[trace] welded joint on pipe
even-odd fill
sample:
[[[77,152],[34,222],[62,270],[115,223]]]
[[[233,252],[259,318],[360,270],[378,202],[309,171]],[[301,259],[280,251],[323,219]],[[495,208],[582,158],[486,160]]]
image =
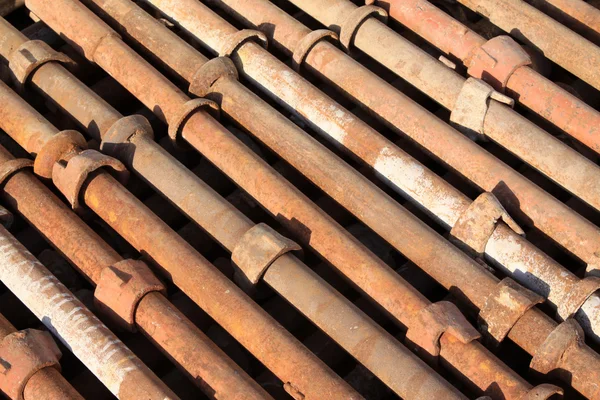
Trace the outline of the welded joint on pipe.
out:
[[[545,302],[543,297],[521,286],[509,278],[505,278],[498,283],[488,297],[478,316],[480,330],[484,335],[484,339],[488,342],[491,347],[496,347],[503,341],[520,318],[530,309],[536,305]]]
[[[121,162],[109,156],[103,154],[95,150],[85,150],[66,161],[61,161],[54,164],[52,176],[53,183],[66,198],[69,202],[74,210],[80,212],[82,209],[79,199],[81,190],[90,173],[104,167],[108,172],[112,172],[116,179],[125,184],[129,176],[129,172]]]
[[[573,348],[584,346],[584,333],[582,328],[575,320],[570,318],[556,327],[550,334],[536,352],[533,357],[530,364],[530,369],[535,372],[545,375],[557,369],[561,368],[561,362],[566,352]]]
[[[159,292],[166,296],[166,288],[143,261],[130,259],[121,261],[111,266],[105,267],[101,272],[100,278],[94,293],[94,301],[97,308],[115,322],[119,327],[131,332],[135,332],[135,314],[138,304],[146,294],[153,292]]]
[[[442,301],[431,304],[420,311],[415,318],[415,324],[409,328],[406,335],[406,339],[422,359],[426,359],[430,364],[436,365],[441,351],[440,342],[442,335],[446,334],[450,334],[454,336],[461,342],[466,344],[481,337],[480,333],[471,325],[457,307],[453,304],[447,301]]]
[[[234,265],[250,284],[254,286],[258,284],[264,274],[274,261],[283,255],[291,251],[298,251],[303,249],[297,243],[285,237],[264,223],[259,223],[247,231],[240,239],[232,252],[231,259]]]
[[[351,54],[351,52],[355,36],[362,23],[369,18],[375,17],[381,20],[382,22],[387,24],[388,14],[383,8],[371,5],[364,5],[366,6],[361,6],[352,11],[340,25],[340,33],[339,38],[341,46],[347,53]]]
[[[48,62],[57,62],[67,67],[76,65],[71,59],[62,53],[56,51],[43,41],[39,40],[30,40],[20,45],[9,57],[9,67],[13,74],[14,79],[18,89],[22,91],[24,86],[33,72],[42,65]]]
[[[302,64],[305,60],[307,56],[314,46],[319,42],[324,39],[328,38],[338,42],[339,38],[335,32],[327,29],[320,29],[311,32],[304,36],[294,50],[292,58],[292,66],[295,71],[299,72]]]
[[[484,192],[475,199],[461,215],[453,227],[450,232],[450,240],[462,248],[464,248],[475,255],[480,256],[484,254],[486,246],[496,227],[500,220],[501,220],[516,233],[524,236],[524,232],[504,208],[494,194],[488,192]]]
[[[460,92],[450,116],[450,122],[459,130],[473,140],[486,140],[484,130],[484,123],[489,107],[490,101],[494,100],[512,107],[514,106],[514,100],[496,91],[492,86],[477,78],[469,77],[465,82]]]
[[[200,67],[194,74],[194,75],[190,81],[189,90],[188,88],[189,93],[199,97],[205,97],[210,92],[210,88],[220,79],[226,79],[239,80],[239,75],[236,66],[230,58],[221,56],[211,59]]]
[[[510,78],[515,71],[520,68],[532,64],[531,56],[515,41],[507,35],[503,35],[491,39],[474,51],[467,62],[469,75],[475,78],[481,79],[492,86],[496,90],[503,93]]]
[[[83,136],[78,132],[73,130],[65,130],[53,135],[44,145],[37,155],[34,161],[34,172],[38,175],[44,178],[51,179],[53,171],[54,164],[62,160],[66,160],[69,156],[79,153],[87,148],[87,142]]]
[[[188,100],[168,122],[168,134],[173,143],[178,149],[185,150],[189,148],[185,141],[181,137],[181,133],[184,125],[192,114],[202,109],[209,111],[215,118],[219,119],[220,110],[219,106],[214,101],[202,98]]]
[[[557,301],[557,314],[560,319],[564,321],[571,317],[573,317],[575,314],[588,299],[591,296],[598,290],[600,289],[600,277],[589,276],[579,281],[574,285],[565,290],[560,301]]]
[[[44,368],[51,367],[55,368],[60,371],[60,367],[59,360],[62,355],[58,347],[50,334],[45,331],[30,329],[26,329],[21,331],[11,333],[4,338],[0,344],[0,390],[12,400],[23,400],[23,393],[28,381],[34,374]]]
[[[268,48],[268,39],[266,35],[262,32],[257,30],[249,29],[243,29],[229,35],[225,40],[222,49],[219,53],[219,56],[224,57],[230,57],[241,45],[250,40],[254,40],[255,42],[259,44],[266,49]]]

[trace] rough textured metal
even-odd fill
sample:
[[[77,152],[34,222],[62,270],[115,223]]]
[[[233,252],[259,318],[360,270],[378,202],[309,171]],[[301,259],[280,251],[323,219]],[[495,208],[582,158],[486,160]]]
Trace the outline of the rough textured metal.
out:
[[[260,281],[266,271],[280,256],[291,251],[303,249],[299,245],[281,235],[264,223],[260,223],[245,232],[236,245],[231,254],[231,259],[235,265],[239,268],[250,282],[255,285]]]
[[[59,359],[62,355],[56,344],[48,332],[30,329],[14,332],[4,337],[0,343],[0,390],[11,399],[16,400],[24,400],[23,392],[30,378],[35,374],[41,370],[48,367],[60,369]]]
[[[71,64],[72,60],[64,54],[57,52],[44,42],[39,40],[32,40],[24,43],[17,49],[12,54],[9,60],[9,66],[15,78],[20,85],[24,85],[32,72],[37,68],[47,62],[53,61],[65,64]]]
[[[166,288],[154,275],[144,262],[137,260],[123,260],[111,266],[104,268],[100,275],[94,294],[95,303],[99,310],[107,314],[116,321],[119,325],[128,330],[135,331],[135,311],[143,297],[149,293],[154,292],[160,292],[166,295]]]
[[[67,161],[72,156],[87,148],[87,143],[85,139],[79,132],[71,130],[59,132],[51,136],[41,149],[37,153],[34,163],[34,173],[48,179],[52,178],[54,164],[61,161]]]
[[[178,398],[118,339],[78,300],[4,228],[0,226],[0,279],[46,326],[58,338],[101,380],[114,395],[121,399],[138,399],[142,398],[161,400]]]

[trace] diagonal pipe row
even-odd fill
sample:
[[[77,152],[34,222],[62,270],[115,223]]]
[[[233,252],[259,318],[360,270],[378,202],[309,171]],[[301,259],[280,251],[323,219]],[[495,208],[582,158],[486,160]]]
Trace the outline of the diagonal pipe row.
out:
[[[483,80],[499,91],[504,91],[520,103],[549,121],[596,152],[600,154],[600,113],[576,97],[544,77],[528,66],[530,59],[516,43],[506,36],[496,37],[488,41],[427,1],[421,0],[398,1],[394,0],[381,0],[373,3],[385,9],[390,16],[438,48],[444,53],[452,56],[463,62],[469,75]]]
[[[588,264],[588,273],[599,269],[600,231],[597,227],[506,165],[425,110],[331,44],[323,40],[316,40],[327,34],[320,30],[313,33],[305,29],[302,34],[292,34],[301,28],[297,22],[293,27],[290,17],[281,12],[276,15],[268,12],[271,7],[265,3],[250,2],[259,13],[251,13],[245,2],[220,1],[215,4],[238,17],[244,13],[243,21],[261,27],[271,35],[275,45],[294,50],[292,54],[307,55],[304,59],[297,57],[300,63],[339,88],[341,92],[368,109],[375,116],[396,132],[407,135],[427,150],[484,191],[493,192],[513,217],[544,232],[550,238]],[[221,45],[215,31],[219,31],[221,37],[234,34],[236,30],[196,0],[153,0],[149,3],[169,15],[174,22],[197,37],[209,50],[218,53]],[[266,57],[253,43],[247,43],[232,55],[241,74],[267,91],[287,100],[294,91],[280,79],[270,79],[277,76],[262,73],[261,65],[266,61],[256,62],[253,57],[258,53]],[[335,114],[318,115],[314,118],[303,109],[308,101],[298,102],[289,99],[290,104],[316,128],[337,142],[345,142],[347,136],[354,137],[358,135],[340,135],[332,122],[336,121]],[[384,149],[376,172],[393,182],[394,165],[403,161],[387,156],[389,149]],[[371,46],[381,46],[385,39],[373,41],[367,31],[359,47],[368,54]],[[286,21],[273,31],[271,22],[263,23],[263,14]],[[379,53],[401,55],[406,53],[405,48],[392,47]],[[397,35],[372,17],[373,23],[384,30],[394,40]],[[410,63],[416,49],[407,52],[406,64]],[[369,19],[357,29],[356,38],[360,36]],[[361,149],[351,148],[356,154]],[[182,13],[182,9],[194,11]],[[294,86],[303,83],[296,80]],[[207,21],[201,25],[198,21]],[[443,75],[438,81],[444,81]],[[288,71],[280,67],[280,71]]]
[[[489,353],[477,342],[462,343],[458,340],[442,340],[442,348],[439,352],[442,358],[460,372],[459,376],[466,375],[469,380],[482,390],[488,388],[493,381],[500,382],[500,390],[510,397],[521,397],[528,389],[517,377]],[[148,15],[144,13],[127,0],[101,4],[108,10],[119,10],[123,21],[131,21],[131,26],[144,41],[143,45],[154,44],[156,48],[168,49],[168,53],[181,55],[189,54],[193,60],[182,58],[174,63],[178,66],[192,65],[200,69],[207,61],[194,50]],[[410,336],[416,337],[430,327],[424,326],[422,321],[407,317],[419,311],[423,311],[429,306],[428,302],[417,295],[404,281],[402,285],[392,286],[394,282],[398,281],[398,277],[393,275],[388,278],[388,291],[376,293],[381,298],[385,297],[394,299],[399,295],[397,304],[402,304],[405,308],[398,310],[398,305],[388,310],[408,326]],[[374,257],[361,247],[351,246],[338,246],[340,253],[352,257],[343,260],[348,264],[357,262],[357,256],[374,265],[369,274],[379,273],[381,267]],[[495,366],[488,372],[481,372],[468,369],[463,357],[457,355],[466,353],[470,355],[470,359],[480,358],[486,360],[489,364]],[[311,231],[313,236],[321,237],[319,234],[323,229],[313,223],[307,226]],[[352,241],[347,235],[340,235],[339,240],[352,245]],[[363,282],[358,281],[359,287],[365,286]],[[183,73],[181,69],[176,72]],[[507,392],[509,387],[511,395]],[[322,216],[316,215],[322,220]],[[332,221],[329,225],[335,225]],[[389,300],[385,305],[390,304]],[[349,252],[351,248],[355,249]]]
[[[170,303],[160,291],[153,291],[146,294],[134,304],[132,319],[136,327],[182,368],[208,395],[215,397],[254,399],[271,398],[245,372],[238,367],[198,329]],[[5,203],[15,209],[30,223],[95,286],[99,283],[104,287],[103,274],[111,274],[106,268],[117,266],[123,259],[40,182],[25,170],[16,173],[7,180],[3,188]],[[0,110],[0,127],[32,155],[44,154],[46,144],[55,140],[62,134],[15,93],[0,81],[0,96],[3,106]],[[114,290],[110,294],[118,297],[122,292]],[[119,300],[127,304],[125,296]]]
[[[359,360],[365,362],[372,371],[397,392],[402,393],[409,391],[418,392],[415,396],[427,396],[430,391],[443,390],[450,397],[461,397],[454,389],[416,359],[371,321],[326,284],[308,271],[298,260],[287,254],[276,259],[265,271],[261,271],[264,280],[303,312],[314,322],[325,331],[329,333],[345,348]],[[208,193],[207,200],[212,198],[214,207],[208,209],[214,219],[211,225],[219,227],[209,230],[223,245],[239,255],[250,249],[237,249],[247,236],[252,239],[251,231],[255,231],[248,219],[235,210],[224,200],[206,189],[197,188],[196,196]],[[43,91],[49,89],[41,83],[44,72],[48,72],[49,63],[39,67],[31,79],[33,83],[42,87]],[[174,172],[178,164],[174,162],[167,162],[164,155],[162,160],[155,157],[150,161],[155,169],[157,164],[173,167],[168,172]],[[411,381],[416,375],[431,382],[419,389],[411,388]],[[400,359],[413,366],[407,371],[400,371],[392,367]],[[96,98],[84,95],[77,97],[77,103],[81,105],[81,98],[87,104],[98,103]],[[306,390],[294,384],[288,384],[288,390],[304,395]],[[168,177],[170,184],[181,184],[181,179],[174,179],[171,173]],[[116,113],[109,107],[105,106],[99,114]],[[51,85],[56,82],[58,74],[54,74],[53,79],[45,80]],[[217,222],[223,222],[224,214],[229,224],[224,226]],[[309,296],[301,292],[307,288],[312,288]],[[111,201],[106,199],[101,205],[107,208]],[[353,335],[347,335],[348,327],[354,328]],[[121,117],[117,115],[111,122],[115,125]],[[103,126],[106,121],[98,120],[95,125]],[[198,203],[206,209],[206,203],[198,199]],[[155,174],[146,176],[149,181],[155,178]],[[133,166],[140,166],[134,156]],[[90,110],[79,110],[73,111],[80,114]],[[66,91],[71,97],[74,91]],[[232,225],[240,228],[232,231]],[[317,303],[327,307],[315,307]],[[365,349],[367,337],[370,343]],[[339,316],[334,319],[330,313]],[[148,153],[140,157],[149,157]],[[214,210],[218,206],[221,211]],[[62,84],[60,89],[66,89]],[[136,141],[136,147],[141,144]]]
[[[491,139],[555,182],[596,209],[600,211],[600,167],[546,132],[513,110],[496,96],[490,87],[478,80],[465,78],[395,32],[373,15],[373,6],[358,7],[348,0],[336,0],[328,2],[324,8],[319,0],[295,0],[291,2],[323,24],[341,35],[341,43],[350,50],[354,45],[452,112],[450,118],[469,136],[475,140]],[[537,151],[540,146],[544,148],[544,152]],[[349,40],[343,39],[350,34]],[[376,9],[384,14],[383,9]]]
[[[32,312],[86,367],[119,399],[132,399],[172,400],[179,399],[154,374],[53,275],[2,226],[0,226],[0,279]],[[0,148],[0,160],[6,172],[9,166],[14,170],[24,163],[15,163],[13,158],[4,148]]]
[[[523,43],[530,44],[539,49],[546,57],[589,84],[600,91],[600,72],[596,66],[600,58],[600,48],[591,42],[572,31],[526,2],[517,0],[458,0],[458,2],[486,18],[495,25]]]
[[[377,134],[359,136],[348,131],[341,144],[357,158],[362,160],[392,184],[394,188],[429,212],[463,244],[479,253],[483,253],[506,272],[529,288],[549,299],[558,312],[559,320],[565,320],[579,311],[578,319],[593,339],[597,341],[600,330],[600,298],[595,292],[600,286],[600,280],[594,277],[581,280],[525,240],[514,230],[502,222],[495,227],[491,220],[477,216],[477,223],[481,237],[471,232],[467,235],[462,230],[465,220],[480,204],[493,202],[487,193],[474,202],[440,178],[415,161]],[[287,43],[292,43],[293,39],[306,37],[310,33],[308,29],[269,2],[260,0],[224,0],[228,7],[254,26],[273,27],[277,33],[276,38],[285,38]],[[184,54],[184,49],[175,53],[160,51],[161,38],[151,38],[146,34],[141,34],[136,27],[140,24],[133,21],[125,14],[108,11],[122,25],[128,27],[127,31],[137,40],[168,64],[171,59],[172,68],[177,69]],[[310,48],[305,59],[310,60],[314,51],[316,58],[330,57],[348,58],[327,42],[319,41]],[[194,65],[194,58],[189,54],[186,65]],[[297,45],[284,48],[288,51],[293,52]],[[519,230],[507,217],[510,226]],[[501,210],[497,209],[497,216],[501,214]]]
[[[103,53],[109,51],[106,50],[109,46],[102,47],[102,52],[98,53],[99,47],[103,45],[101,41],[100,45],[96,46],[91,58],[97,63],[102,66],[106,69],[115,77],[119,80],[119,79],[123,79],[123,84],[128,87],[135,92],[136,86],[135,84],[129,81],[123,77],[119,75],[119,70],[111,66],[108,60],[109,56]],[[53,18],[48,18],[43,12],[49,12],[51,15],[51,12],[44,10],[39,9],[34,7],[34,11],[38,14],[45,15],[42,17],[49,25],[54,27],[54,29],[57,29],[56,26],[60,26],[58,30],[65,36],[70,38],[70,40],[78,40],[74,36],[65,31],[65,28],[69,28],[68,26],[60,25],[60,22]],[[490,278],[491,278],[491,282],[489,279],[483,278],[484,283],[487,279],[487,285],[494,285],[494,278],[489,275],[485,275]],[[481,304],[477,306],[477,302],[475,299],[475,305],[481,309],[482,303],[488,303],[485,301],[479,303]],[[477,269],[473,269],[468,272],[477,273],[478,270],[481,274],[481,270]],[[584,383],[578,379],[574,379],[575,382],[576,380],[578,385]],[[143,100],[144,94],[135,93],[139,96]],[[533,309],[530,310],[534,313],[531,315],[539,315],[537,311],[533,311]],[[537,322],[538,326],[543,323],[541,319]],[[118,53],[121,55],[125,54],[122,50]],[[126,57],[124,55],[121,62],[125,61]],[[594,359],[593,353],[589,354],[592,356],[590,360]],[[149,102],[147,98],[145,102],[147,106]],[[584,349],[583,347],[577,346],[578,349]],[[490,292],[488,290],[487,296],[490,296]],[[468,287],[463,289],[468,292]],[[586,353],[590,350],[584,350],[584,353]],[[162,109],[165,108],[163,103]],[[131,89],[132,85],[134,90]],[[567,359],[563,357],[563,360]],[[130,79],[135,79],[134,77]],[[146,83],[148,81],[143,81]],[[564,326],[571,325],[568,324]],[[185,137],[185,133],[183,136]],[[459,253],[455,253],[458,255]],[[539,345],[540,343],[536,343]],[[422,233],[422,227],[421,230]],[[515,331],[515,329],[512,330]],[[388,218],[391,219],[393,218]],[[480,285],[483,286],[485,285]],[[139,68],[138,69],[139,72]]]

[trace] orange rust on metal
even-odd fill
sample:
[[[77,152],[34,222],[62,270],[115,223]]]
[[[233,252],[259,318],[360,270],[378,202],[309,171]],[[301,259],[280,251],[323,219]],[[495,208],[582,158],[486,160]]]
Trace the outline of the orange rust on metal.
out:
[[[75,211],[82,209],[79,202],[81,189],[90,174],[99,169],[104,168],[114,173],[118,180],[124,185],[129,177],[129,172],[121,162],[111,157],[94,150],[84,150],[71,158],[65,165],[59,162],[55,163],[53,167],[52,179],[55,185],[67,199]]]
[[[40,66],[47,62],[53,61],[65,64],[73,64],[72,60],[65,55],[54,50],[44,42],[39,40],[32,40],[24,43],[12,53],[9,62],[9,66],[16,80],[21,86],[25,84],[31,73]]]
[[[546,339],[534,356],[530,365],[531,369],[542,374],[548,374],[562,367],[562,359],[569,350],[574,347],[580,347],[584,342],[584,334],[580,326],[574,320],[569,319],[558,326]]]
[[[62,355],[56,344],[48,332],[31,329],[25,329],[25,330],[12,333],[4,337],[0,343],[0,390],[9,397],[14,400],[24,400],[23,393],[30,378],[42,369],[49,367],[60,369],[59,359]]]
[[[160,292],[166,296],[166,289],[160,280],[157,279],[149,268],[143,261],[135,260],[123,260],[111,266],[104,268],[101,274],[94,293],[94,297],[95,303],[99,310],[106,313],[112,318],[122,327],[130,331],[135,331],[135,317],[137,306],[144,296],[152,292]]]
[[[0,164],[0,184],[2,184],[11,176],[15,173],[25,168],[33,168],[33,161],[26,159],[13,159],[7,161]]]
[[[67,130],[56,133],[49,138],[37,153],[34,163],[34,172],[38,175],[48,179],[52,179],[53,165],[62,160],[67,161],[70,156],[74,155],[87,148],[87,143],[85,139],[79,132],[72,130]]]
[[[266,271],[280,256],[291,251],[297,250],[301,250],[301,247],[293,241],[284,237],[264,223],[259,223],[245,232],[236,245],[231,254],[231,259],[236,267],[237,266],[251,283],[255,285],[260,281]]]
[[[135,311],[136,325],[164,352],[179,364],[207,394],[225,398],[268,399],[269,395],[183,315],[160,293],[152,292],[143,297]],[[3,198],[38,230],[93,284],[99,281],[103,270],[122,261],[121,257],[44,186],[28,172],[12,174],[3,185]],[[22,106],[0,119],[0,126],[12,137],[19,140],[26,150],[34,154],[46,143],[51,143],[53,136],[60,133],[14,93],[10,103]],[[35,120],[39,129],[27,129],[31,124],[17,125],[10,118],[21,120],[21,115],[26,121]],[[4,149],[0,149],[0,162],[9,162],[12,158]],[[140,123],[140,118],[129,118],[119,126],[127,128],[129,123]],[[46,139],[32,140],[41,132],[46,132]],[[156,329],[155,321],[160,321],[161,329]],[[128,133],[137,134],[134,128]],[[31,390],[36,394],[40,390]],[[79,238],[74,242],[73,237]]]
[[[533,7],[524,1],[508,0],[457,0],[462,4],[493,22],[492,23],[522,42],[531,44],[542,51],[545,56],[597,89],[600,89],[600,70],[596,67],[600,57],[600,48]]]
[[[379,18],[382,22],[387,23],[387,12],[382,8],[371,5],[366,5],[356,8],[353,12],[349,13],[340,25],[339,32],[339,41],[343,48],[348,52],[352,50],[354,38],[359,27],[368,18],[374,16]]]
[[[406,339],[417,347],[417,351],[423,349],[426,353],[426,357],[430,359],[436,359],[440,354],[441,349],[440,342],[440,338],[447,332],[456,338],[460,343],[467,344],[481,337],[478,331],[474,329],[454,304],[445,301],[441,301],[430,305],[421,311],[416,318],[421,319],[421,324],[419,328],[410,329],[407,333]]]
[[[488,41],[426,0],[380,0],[375,3],[383,7],[390,13],[390,17],[395,19],[437,47],[443,52],[462,61],[475,75],[493,85],[503,81],[508,93],[523,105],[552,123],[594,151],[600,154],[600,114],[587,104],[525,65],[518,68],[512,67],[526,63],[526,55],[504,36],[494,38]],[[528,0],[538,3],[556,2],[571,3],[571,0]],[[503,72],[498,79],[496,70],[500,67]],[[482,65],[478,59],[488,60]],[[579,0],[572,2],[584,3]],[[513,60],[507,61],[507,56]]]
[[[488,340],[495,346],[499,345],[509,333],[519,319],[528,311],[537,304],[543,303],[544,299],[540,296],[520,286],[509,278],[505,278],[497,284],[494,290],[487,299],[479,314],[480,322]]]
[[[328,38],[335,42],[335,41],[339,39],[338,35],[334,32],[330,30],[324,29],[319,29],[306,34],[295,48],[292,56],[293,64],[294,69],[298,72],[304,62],[307,55],[318,42],[324,39]]]
[[[487,244],[497,226],[498,221],[501,220],[509,226],[513,231],[519,235],[524,235],[524,232],[506,211],[492,193],[485,192],[476,198],[460,217],[450,232],[450,234],[453,238],[457,239],[458,243],[466,245],[472,251],[480,255],[484,253]]]
[[[229,79],[238,80],[238,71],[229,57],[218,57],[208,61],[199,68],[191,79],[189,87],[189,92],[199,97],[202,97],[209,93],[212,85],[219,79]]]

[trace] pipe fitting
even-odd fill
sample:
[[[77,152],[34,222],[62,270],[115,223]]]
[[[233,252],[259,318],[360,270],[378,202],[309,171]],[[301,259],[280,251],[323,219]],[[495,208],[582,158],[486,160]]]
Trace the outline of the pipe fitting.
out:
[[[504,339],[517,322],[528,310],[544,301],[543,297],[521,286],[509,278],[505,278],[497,284],[494,289],[489,295],[479,314],[479,320],[480,328],[487,342],[492,346],[498,346]]]
[[[469,77],[464,83],[460,92],[456,100],[454,108],[451,110],[450,121],[457,129],[473,140],[486,140],[484,130],[484,124],[491,99],[495,100],[510,106],[514,106],[514,100],[498,92],[490,85],[479,79]]]
[[[114,122],[102,137],[102,141],[99,148],[102,152],[121,160],[129,157],[124,157],[129,151],[126,144],[130,143],[133,138],[138,135],[154,137],[153,130],[148,120],[144,117],[140,115],[130,115],[132,116],[123,117]]]
[[[387,23],[388,14],[383,8],[371,5],[366,5],[357,8],[350,13],[342,23],[340,27],[340,32],[339,39],[342,46],[346,52],[351,53],[351,48],[353,44],[355,35],[358,29],[364,21],[371,17],[375,17],[381,20],[382,22]]]
[[[550,384],[540,384],[532,389],[518,400],[545,400],[550,398],[555,395],[563,395],[564,393],[563,389],[557,386]]]
[[[497,91],[504,93],[509,79],[518,68],[532,64],[531,57],[522,48],[518,43],[508,36],[503,35],[492,38],[480,47],[475,50],[467,63],[468,67],[467,71],[469,75],[475,78],[481,79],[492,86]]]
[[[247,231],[240,239],[232,252],[231,259],[235,266],[241,271],[248,281],[254,285],[258,283],[270,265],[282,255],[291,251],[303,250],[298,244],[291,240],[286,238],[264,223],[259,223]]]
[[[474,252],[477,256],[483,256],[486,246],[496,227],[500,220],[507,224],[513,231],[519,235],[524,235],[524,231],[520,227],[508,213],[494,195],[489,192],[484,192],[475,199],[461,215],[450,232],[450,239],[462,248],[466,246],[468,251]]]
[[[455,305],[447,301],[442,301],[430,304],[419,312],[416,317],[417,323],[413,324],[408,330],[406,336],[406,340],[410,343],[421,358],[425,359],[431,363],[436,364],[441,351],[440,342],[442,335],[447,333],[456,337],[461,343],[466,344],[481,337],[480,333],[471,325]],[[427,354],[422,354],[423,350]]]
[[[123,164],[114,158],[105,155],[95,150],[84,150],[65,163],[61,162],[54,164],[52,176],[53,182],[58,189],[67,199],[75,211],[81,211],[81,207],[79,201],[80,190],[87,179],[89,174],[103,167],[110,167],[106,169],[113,173],[116,179],[125,184],[129,176],[129,172]]]
[[[99,281],[94,293],[94,301],[99,310],[108,316],[117,323],[119,327],[131,332],[135,332],[135,312],[138,304],[146,294],[153,292],[160,292],[166,296],[166,288],[143,261],[127,259],[107,267],[102,270]]]
[[[199,97],[205,97],[209,92],[212,85],[221,78],[237,80],[239,78],[237,69],[229,57],[218,57],[208,61],[199,68],[189,82],[189,93]]]
[[[301,66],[305,59],[308,54],[317,43],[324,39],[329,38],[335,41],[339,40],[339,36],[334,32],[330,30],[326,29],[320,29],[311,32],[306,35],[302,39],[295,48],[293,52],[292,59],[292,65],[295,71],[299,72]]]
[[[530,369],[540,374],[547,374],[561,367],[561,361],[566,351],[573,347],[578,347],[584,345],[584,332],[580,325],[573,319],[569,319],[556,327],[550,334],[536,352],[533,357],[530,364]]]
[[[0,164],[0,185],[2,185],[5,181],[9,177],[20,170],[26,168],[33,167],[34,163],[28,159],[13,159]]]
[[[264,33],[257,30],[249,29],[243,29],[231,34],[224,40],[224,44],[222,50],[218,55],[222,57],[225,56],[229,57],[234,52],[243,44],[250,40],[254,40],[255,42],[259,44],[267,50],[268,44],[268,38]]]
[[[44,64],[52,61],[60,63],[67,67],[74,64],[72,60],[62,53],[56,51],[43,41],[39,40],[30,40],[20,45],[9,57],[9,66],[15,78],[18,88],[22,90],[32,72]]]
[[[33,164],[34,172],[38,175],[44,178],[51,179],[55,163],[64,160],[64,155],[75,152],[79,153],[81,151],[87,149],[87,143],[85,139],[79,132],[72,130],[65,130],[53,135],[44,145],[37,155]]]
[[[63,356],[49,332],[31,329],[26,329],[7,335],[0,344],[0,390],[12,400],[24,400],[23,393],[29,379],[37,372],[44,368],[51,367],[55,368],[60,371],[59,359]]]
[[[180,107],[178,111],[168,122],[168,135],[175,145],[180,149],[188,149],[189,147],[181,137],[181,132],[185,123],[192,114],[201,109],[207,108],[206,109],[212,112],[213,116],[218,119],[220,111],[219,106],[214,101],[202,98],[197,98],[185,102],[182,107]]]

